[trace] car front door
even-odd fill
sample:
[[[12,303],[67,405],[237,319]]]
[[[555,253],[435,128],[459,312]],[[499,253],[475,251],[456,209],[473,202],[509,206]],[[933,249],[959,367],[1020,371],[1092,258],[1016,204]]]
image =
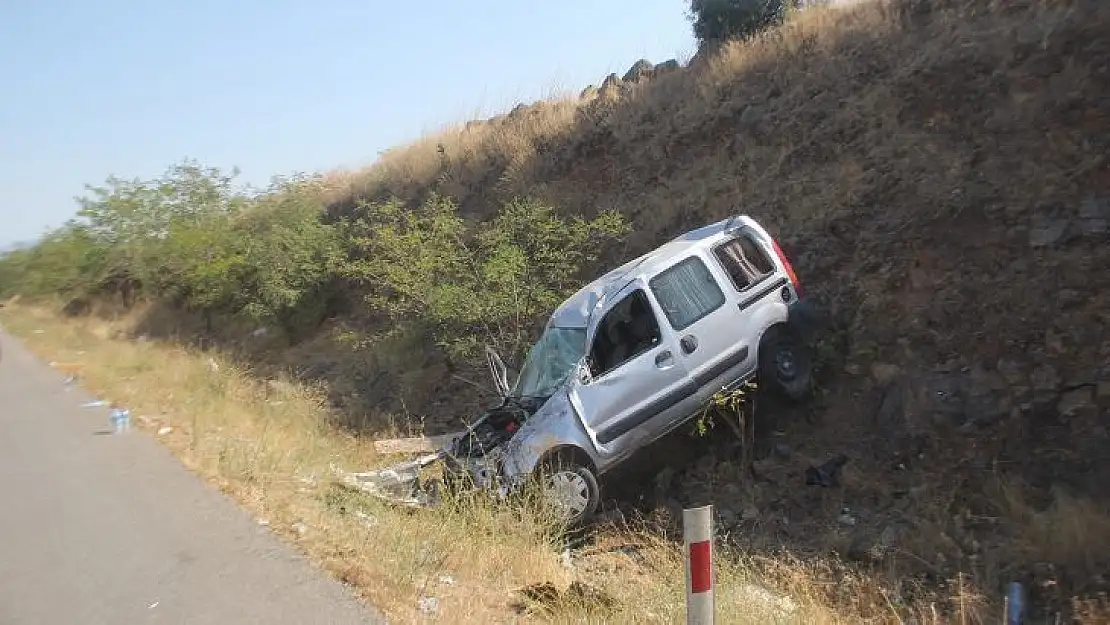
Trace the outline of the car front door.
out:
[[[601,456],[611,463],[637,450],[641,439],[672,419],[683,400],[689,397],[686,370],[679,356],[677,337],[660,320],[642,283],[637,280],[621,290],[596,324],[591,327],[584,373],[572,382],[570,398]]]

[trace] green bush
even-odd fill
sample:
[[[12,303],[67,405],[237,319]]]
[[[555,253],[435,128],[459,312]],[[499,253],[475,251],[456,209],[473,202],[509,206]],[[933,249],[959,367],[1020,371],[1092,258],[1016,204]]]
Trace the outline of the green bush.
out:
[[[319,221],[323,208],[317,179],[308,177],[277,179],[260,192],[235,185],[236,172],[229,174],[187,162],[174,166],[155,180],[125,180],[112,176],[101,186],[87,186],[87,195],[78,199],[78,217],[30,248],[0,257],[0,292],[10,295],[20,293],[30,297],[55,296],[74,298],[122,294],[129,304],[135,297],[160,298],[206,314],[244,315],[259,321],[274,321],[291,332],[319,321],[328,298],[321,296],[333,284],[344,253],[336,229]]]
[[[719,42],[748,39],[783,21],[790,10],[801,4],[796,0],[691,0],[689,16],[692,22],[694,35],[700,42]]]
[[[370,307],[406,327],[429,330],[450,356],[466,358],[477,354],[482,344],[491,344],[511,356],[521,355],[537,322],[582,282],[582,269],[597,261],[598,252],[627,232],[628,224],[617,213],[604,213],[592,220],[560,217],[552,208],[529,198],[508,202],[488,223],[468,224],[450,199],[434,196],[415,209],[396,202],[364,204],[359,218],[333,225],[323,220],[325,193],[316,177],[277,178],[263,191],[237,187],[232,175],[186,161],[153,180],[128,180],[112,177],[80,199],[78,217],[33,247],[0,256],[0,294],[42,297],[90,298],[121,295],[128,304],[136,298],[157,299],[201,313],[211,330],[216,317],[237,316],[280,326],[293,339],[319,325],[345,287],[361,288]]]
[[[598,251],[624,235],[630,226],[616,212],[606,212],[592,220],[560,218],[552,208],[532,199],[521,199],[505,204],[493,220],[472,225],[466,222],[450,199],[433,195],[419,207],[412,210],[397,202],[362,205],[362,216],[345,224],[354,256],[344,272],[366,289],[368,305],[400,322],[418,321],[430,328],[439,344],[454,358],[467,358],[476,355],[484,343],[516,358],[526,347],[536,322],[580,286],[582,269],[596,260]]]

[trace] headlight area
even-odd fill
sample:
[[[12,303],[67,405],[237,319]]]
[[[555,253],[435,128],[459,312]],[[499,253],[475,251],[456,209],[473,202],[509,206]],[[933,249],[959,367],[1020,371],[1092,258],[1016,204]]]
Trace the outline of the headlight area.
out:
[[[455,489],[462,490],[476,489],[492,491],[501,496],[506,496],[510,490],[503,474],[505,457],[503,450],[499,447],[491,449],[481,456],[446,456],[443,467],[444,477]]]

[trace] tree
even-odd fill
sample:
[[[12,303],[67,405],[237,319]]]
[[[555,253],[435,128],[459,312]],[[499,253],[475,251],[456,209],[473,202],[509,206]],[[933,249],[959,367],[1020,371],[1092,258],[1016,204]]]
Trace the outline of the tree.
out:
[[[703,43],[718,43],[730,40],[746,40],[783,21],[789,11],[800,4],[796,0],[690,0],[690,16],[695,37]]]

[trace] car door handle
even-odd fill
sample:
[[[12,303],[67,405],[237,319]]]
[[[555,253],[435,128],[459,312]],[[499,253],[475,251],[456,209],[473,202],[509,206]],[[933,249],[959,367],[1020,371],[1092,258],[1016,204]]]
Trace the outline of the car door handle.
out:
[[[657,368],[664,369],[671,367],[674,363],[673,355],[670,350],[664,350],[656,355],[654,362]]]
[[[694,352],[697,348],[698,342],[695,336],[691,335],[686,335],[680,339],[680,345],[684,354],[689,354]]]

